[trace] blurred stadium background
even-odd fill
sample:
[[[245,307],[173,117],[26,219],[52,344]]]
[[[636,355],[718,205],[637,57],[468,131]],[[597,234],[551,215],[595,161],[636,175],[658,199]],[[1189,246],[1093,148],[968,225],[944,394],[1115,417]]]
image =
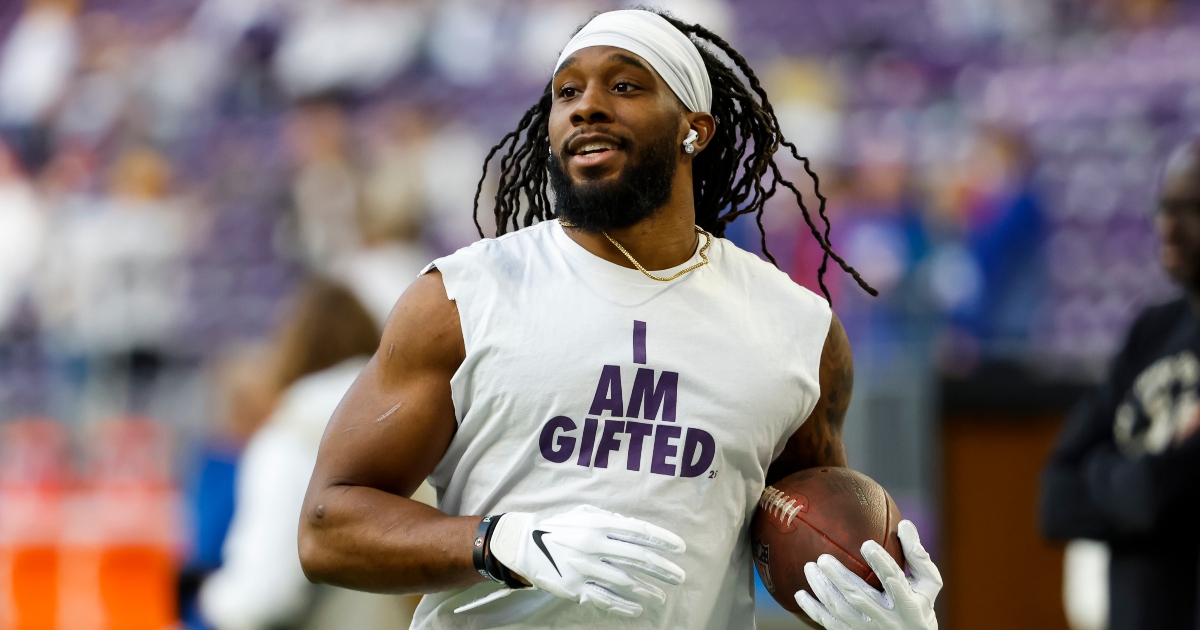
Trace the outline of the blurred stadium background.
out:
[[[218,566],[240,448],[271,409],[278,334],[296,292],[314,275],[342,279],[378,319],[425,262],[477,239],[470,212],[483,157],[541,92],[559,48],[594,11],[626,5],[600,0],[0,0],[0,629],[202,628],[190,600],[203,576]],[[1157,169],[1167,147],[1200,130],[1200,3],[1188,0],[681,0],[653,3],[724,35],[757,69],[792,140],[813,159],[829,204],[834,245],[882,294],[873,300],[833,272],[830,289],[854,347],[859,379],[845,433],[852,466],[879,480],[920,528],[947,576],[940,617],[946,629],[1065,628],[1061,551],[1041,541],[1034,521],[1036,474],[1066,409],[1099,374],[1137,308],[1170,295],[1149,217]],[[795,206],[781,198],[765,215],[770,250],[796,281],[814,288],[820,253]],[[761,627],[798,627],[760,588]],[[744,219],[730,227],[730,239],[759,252],[754,222]]]

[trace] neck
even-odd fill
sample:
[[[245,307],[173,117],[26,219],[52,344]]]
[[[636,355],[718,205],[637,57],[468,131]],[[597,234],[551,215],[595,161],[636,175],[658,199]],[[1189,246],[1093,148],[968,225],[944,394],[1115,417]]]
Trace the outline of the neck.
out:
[[[695,251],[698,237],[694,227],[696,222],[690,169],[681,163],[673,184],[670,200],[648,217],[628,227],[611,230],[606,233],[622,245],[645,269],[652,271],[667,269],[682,264],[691,258]],[[564,229],[568,236],[591,253],[607,261],[631,269],[636,267],[601,233],[585,231],[577,228],[569,227]]]

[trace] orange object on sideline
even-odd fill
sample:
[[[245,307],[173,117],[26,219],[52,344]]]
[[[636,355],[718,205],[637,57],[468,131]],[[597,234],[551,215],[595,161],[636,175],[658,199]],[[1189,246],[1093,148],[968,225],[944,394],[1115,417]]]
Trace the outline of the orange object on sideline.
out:
[[[102,603],[109,616],[109,628],[115,630],[161,628],[175,621],[176,606],[175,597],[175,560],[170,552],[160,546],[128,544],[112,546],[102,552],[99,564],[99,579]]]
[[[88,484],[68,499],[66,521],[60,546],[60,592],[58,630],[164,630],[177,627],[176,580],[178,545],[177,495],[170,484],[168,433],[162,424],[146,419],[123,419],[104,422],[89,441]]]
[[[62,492],[67,479],[67,433],[59,423],[42,419],[28,419],[10,422],[0,427],[0,630],[57,630],[59,555],[57,545],[62,519]]]
[[[7,547],[0,551],[0,562],[4,575],[0,581],[3,585],[5,603],[0,604],[0,628],[7,630],[56,630],[58,562],[58,552],[54,545],[30,546]]]
[[[109,543],[98,542],[94,545],[73,543],[65,546],[63,552],[63,605],[60,609],[60,630],[162,630],[173,627],[176,621],[175,581],[176,563],[173,553],[160,545],[115,542]]]

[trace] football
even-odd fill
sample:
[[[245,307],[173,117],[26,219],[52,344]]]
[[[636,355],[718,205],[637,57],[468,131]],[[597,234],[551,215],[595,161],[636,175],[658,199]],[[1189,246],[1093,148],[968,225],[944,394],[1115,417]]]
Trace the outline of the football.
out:
[[[861,544],[869,539],[877,541],[901,566],[905,566],[897,529],[901,516],[893,500],[880,485],[865,475],[846,468],[822,467],[797,472],[765,488],[751,526],[751,538],[753,559],[763,583],[776,601],[792,613],[803,614],[793,596],[798,590],[810,590],[803,567],[824,554],[831,555],[874,587],[881,588],[881,583],[860,553]]]

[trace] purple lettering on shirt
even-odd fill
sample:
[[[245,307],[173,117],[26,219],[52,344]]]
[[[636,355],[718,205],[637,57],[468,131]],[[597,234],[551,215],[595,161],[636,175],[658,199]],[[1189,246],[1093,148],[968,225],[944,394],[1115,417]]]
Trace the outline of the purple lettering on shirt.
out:
[[[571,418],[564,416],[557,416],[546,422],[542,429],[539,441],[540,451],[546,460],[556,463],[562,463],[569,459],[573,454],[577,438],[566,435],[558,436],[556,441],[556,434],[560,429],[565,433],[576,429],[577,425]]]
[[[597,449],[595,457],[595,467],[602,468],[607,468],[610,452],[620,449],[622,442],[616,437],[624,432],[625,422],[608,418],[605,422],[601,437],[597,445]]]
[[[639,471],[642,454],[644,439],[652,434],[654,425],[646,423],[631,421],[627,421],[625,427],[625,431],[629,436],[629,444],[627,464],[627,469],[631,471]]]
[[[621,417],[623,412],[623,399],[620,367],[612,365],[605,365],[598,383],[589,414],[599,416],[605,411],[609,411],[613,417]]]
[[[650,472],[658,474],[674,476],[676,472],[676,466],[666,462],[667,458],[675,457],[678,451],[678,445],[669,444],[669,440],[678,438],[683,430],[680,426],[660,424],[655,426],[653,451]]]
[[[663,413],[663,421],[674,422],[676,418],[677,395],[679,374],[675,372],[663,371],[656,386],[654,379],[654,371],[647,368],[639,368],[636,375],[626,416],[632,418],[657,419],[660,407]]]
[[[633,362],[639,364],[647,364],[646,343],[646,331],[647,329],[646,322],[634,320],[633,345]]]
[[[680,469],[680,477],[697,477],[707,471],[713,460],[715,453],[715,440],[708,432],[691,426],[687,431],[684,443]]]
[[[591,464],[598,422],[597,418],[586,418],[577,464],[586,467]]]

